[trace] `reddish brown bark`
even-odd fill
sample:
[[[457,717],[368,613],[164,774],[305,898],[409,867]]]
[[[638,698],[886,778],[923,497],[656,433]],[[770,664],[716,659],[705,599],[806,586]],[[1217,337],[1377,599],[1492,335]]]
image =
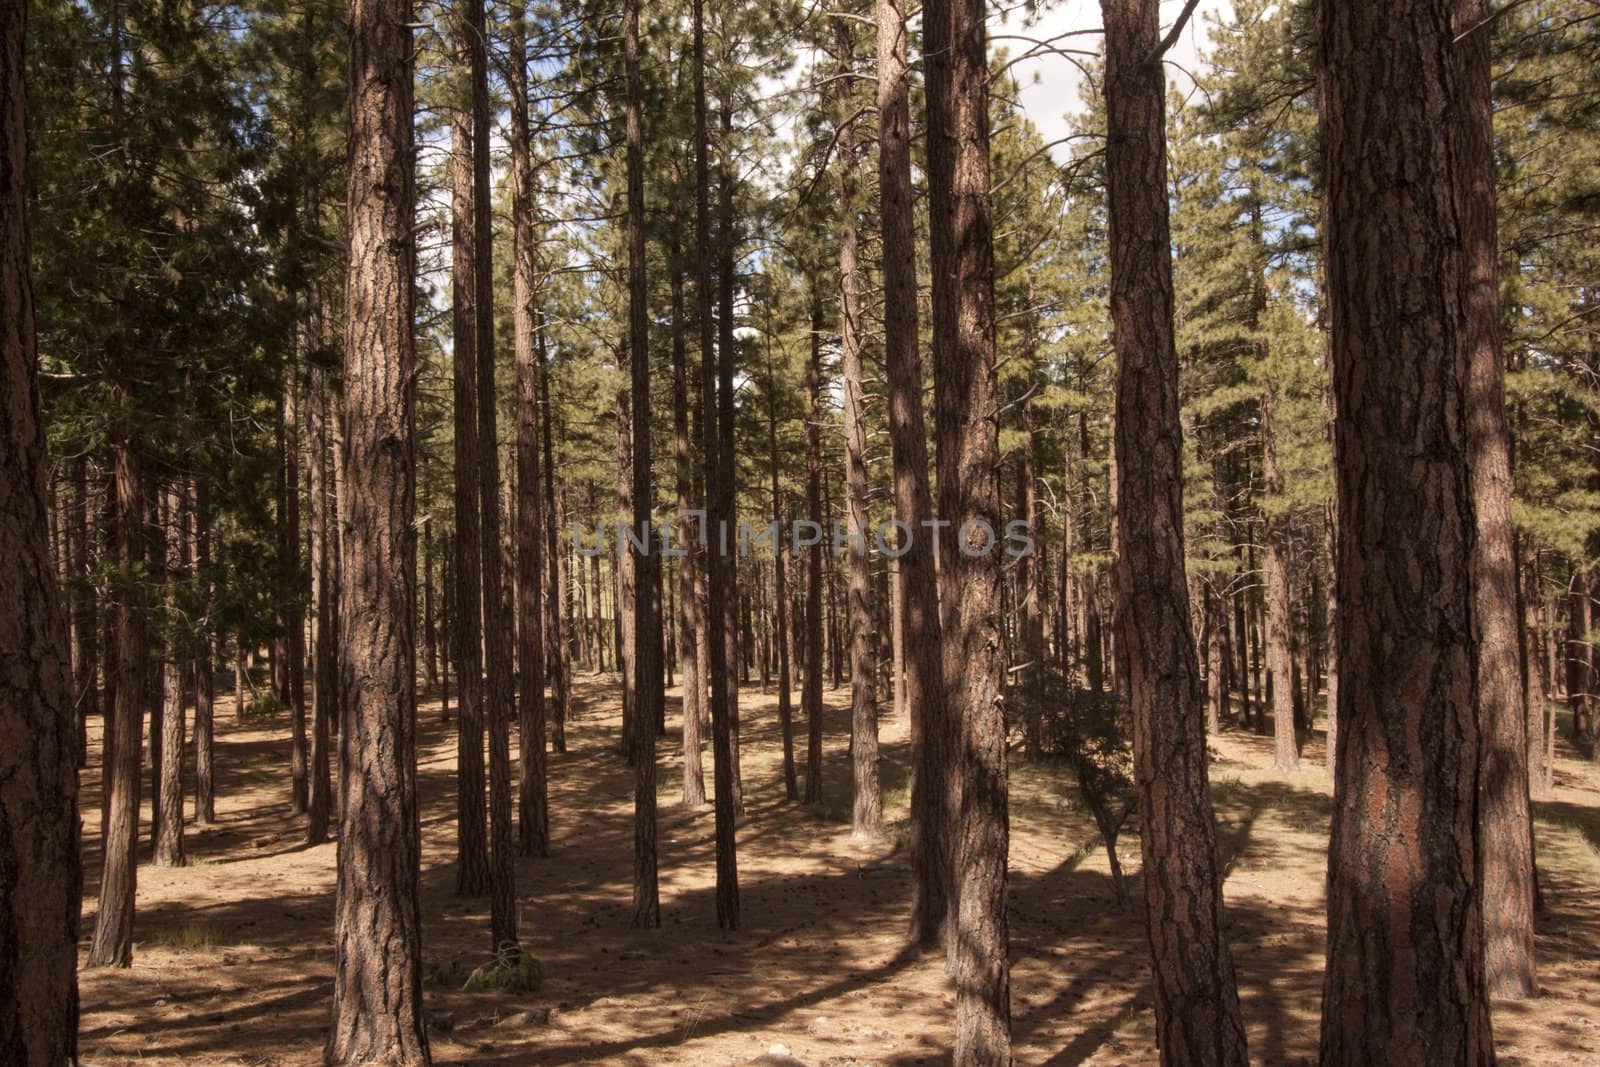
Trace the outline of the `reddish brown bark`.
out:
[[[877,672],[868,541],[872,536],[867,517],[868,478],[865,379],[863,368],[863,292],[866,283],[859,265],[858,182],[860,159],[850,80],[839,78],[836,91],[836,117],[840,180],[839,263],[840,351],[844,409],[846,516],[848,571],[847,619],[851,670],[852,717],[851,752],[853,794],[852,834],[857,837],[875,837],[882,832],[882,800],[879,770]],[[855,61],[851,25],[847,20],[835,21],[836,61],[847,71]]]
[[[70,644],[47,537],[46,448],[40,405],[28,220],[27,111],[25,75],[26,4],[9,4],[0,10],[0,485],[0,545],[6,564],[0,575],[0,1061],[18,1067],[52,1067],[77,1061],[78,997],[76,963],[81,887],[77,799],[79,722],[74,714]]]
[[[1325,244],[1336,405],[1335,443],[1339,517],[1339,743],[1328,879],[1328,947],[1320,1053],[1324,1064],[1490,1064],[1494,1059],[1485,976],[1477,826],[1479,740],[1473,579],[1475,526],[1471,461],[1469,385],[1473,334],[1462,298],[1469,271],[1461,197],[1465,141],[1461,55],[1455,42],[1454,0],[1351,0],[1317,9],[1325,147]]]
[[[1477,536],[1472,553],[1479,724],[1483,734],[1479,786],[1481,841],[1480,866],[1485,917],[1485,958],[1490,995],[1520,1000],[1537,994],[1534,930],[1534,848],[1529,798],[1527,715],[1520,647],[1517,562],[1512,515],[1511,444],[1505,420],[1505,365],[1500,336],[1501,304],[1497,278],[1496,205],[1490,31],[1480,28],[1454,44],[1459,70],[1459,138],[1457,142],[1457,211],[1463,230],[1465,260],[1461,298],[1467,321],[1464,339],[1469,351],[1467,432]],[[1482,22],[1490,15],[1487,0],[1462,0],[1454,22],[1459,32]]]
[[[540,388],[537,239],[533,226],[535,191],[528,95],[527,19],[525,3],[514,0],[509,11],[511,36],[507,70],[511,102],[511,135],[513,198],[513,324],[516,378],[516,563],[519,684],[519,789],[518,842],[522,855],[541,857],[548,855],[549,831],[545,696],[546,650],[544,637],[549,615],[540,599],[545,583],[544,545],[546,537],[543,494],[539,400]],[[552,601],[557,594],[553,583],[547,583]]]
[[[635,620],[633,654],[635,679],[634,734],[631,747],[635,763],[635,806],[633,926],[651,928],[661,925],[656,848],[656,725],[661,713],[663,643],[659,599],[661,582],[660,557],[651,540],[653,500],[648,300],[644,205],[642,91],[639,64],[639,0],[626,0],[623,17],[626,111],[626,142],[629,342],[632,400],[632,526],[646,550],[630,540],[628,551],[633,560]]]
[[[1244,1065],[1248,1057],[1231,956],[1223,931],[1221,878],[1207,778],[1204,709],[1184,565],[1182,460],[1168,214],[1163,69],[1155,55],[1160,40],[1158,0],[1102,0],[1106,36],[1107,170],[1111,247],[1110,309],[1117,368],[1114,438],[1116,471],[1115,573],[1118,685],[1128,695],[1133,725],[1148,933],[1154,974],[1157,1041],[1163,1064]]]
[[[705,74],[704,0],[695,0],[693,7],[693,50],[695,113],[695,145],[696,293],[701,355],[701,420],[706,500],[706,655],[701,659],[706,665],[713,736],[715,834],[716,838],[716,908],[719,928],[736,930],[740,924],[735,832],[736,809],[734,755],[730,707],[731,668],[728,658],[732,628],[728,626],[724,600],[735,593],[728,585],[726,568],[712,555],[721,548],[722,534],[729,516],[724,507],[723,478],[731,479],[732,471],[724,471],[717,429],[717,370],[713,340],[708,139]]]
[[[431,1056],[421,1013],[421,921],[418,899],[420,835],[415,756],[415,473],[414,228],[412,12],[410,0],[352,0],[349,25],[350,115],[347,215],[349,234],[343,378],[347,417],[339,507],[344,544],[340,602],[341,692],[339,846],[334,944],[333,1020],[325,1057],[330,1064],[427,1065]]]
[[[479,427],[478,285],[476,150],[471,96],[475,31],[464,6],[453,15],[454,63],[462,77],[451,125],[453,398],[454,402],[455,602],[453,611],[459,680],[457,732],[457,895],[474,896],[488,894],[491,884],[487,812],[485,804],[485,712],[483,637],[483,563],[484,557],[479,465],[483,458]]]
[[[940,519],[951,524],[942,544],[939,574],[945,683],[950,725],[959,729],[959,743],[944,742],[957,761],[943,770],[959,779],[959,817],[953,841],[956,918],[948,954],[957,986],[955,1063],[1008,1064],[1011,1056],[1007,902],[1008,806],[1006,731],[1001,690],[1005,667],[1002,645],[998,404],[996,392],[993,233],[990,182],[985,6],[981,0],[933,0],[924,7],[924,53],[927,70],[928,143],[935,399]]]

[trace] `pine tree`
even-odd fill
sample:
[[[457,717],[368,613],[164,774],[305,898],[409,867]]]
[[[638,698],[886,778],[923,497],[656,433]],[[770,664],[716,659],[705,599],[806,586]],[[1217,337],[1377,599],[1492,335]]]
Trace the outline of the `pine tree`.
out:
[[[1485,976],[1475,791],[1479,753],[1472,569],[1474,513],[1466,419],[1472,328],[1460,299],[1469,269],[1461,244],[1470,237],[1460,216],[1472,143],[1482,152],[1485,141],[1459,132],[1474,104],[1454,52],[1454,4],[1419,2],[1400,5],[1357,3],[1319,9],[1320,70],[1325,121],[1327,280],[1336,398],[1340,530],[1337,575],[1340,591],[1340,734],[1328,884],[1328,952],[1323,1001],[1322,1060],[1333,1064],[1388,1060],[1489,1063],[1494,1059]],[[1383,150],[1397,138],[1410,147],[1403,159]]]
[[[418,897],[420,835],[416,793],[413,593],[415,568],[413,432],[415,404],[413,321],[413,165],[412,14],[408,0],[356,0],[350,19],[351,118],[348,220],[350,240],[343,375],[348,419],[340,506],[347,561],[340,591],[341,683],[340,859],[336,902],[334,1011],[326,1058],[331,1063],[428,1064],[431,1056],[421,1014],[421,926]]]
[[[26,5],[12,4],[0,12],[0,214],[0,396],[1,424],[0,461],[7,489],[0,497],[0,541],[8,558],[0,618],[0,670],[8,695],[0,708],[0,881],[0,938],[8,969],[0,988],[0,1059],[25,1067],[77,1062],[78,998],[76,956],[81,887],[77,810],[78,725],[73,721],[70,649],[47,536],[45,432],[40,410],[28,204],[27,88],[24,63],[28,29]]]

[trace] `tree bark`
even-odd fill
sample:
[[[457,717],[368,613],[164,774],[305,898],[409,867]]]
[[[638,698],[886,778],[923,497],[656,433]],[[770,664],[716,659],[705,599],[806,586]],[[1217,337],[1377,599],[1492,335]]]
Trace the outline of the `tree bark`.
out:
[[[474,31],[465,4],[454,16],[454,62],[460,82],[451,123],[453,367],[455,485],[455,624],[459,685],[457,729],[457,896],[480,896],[489,893],[492,883],[485,798],[485,708],[483,640],[483,584],[484,536],[480,498],[481,435],[477,424],[480,412],[478,355],[477,204],[475,125],[472,114]]]
[[[315,621],[313,640],[313,699],[311,729],[309,797],[305,841],[310,846],[327,841],[332,815],[331,752],[333,725],[339,719],[337,621],[338,588],[334,542],[337,535],[331,467],[335,460],[337,404],[326,369],[317,364],[310,370],[310,438],[309,442],[312,599]],[[327,345],[332,333],[317,285],[307,328],[320,345]]]
[[[195,479],[195,543],[196,575],[200,592],[202,625],[195,634],[193,649],[195,684],[195,767],[196,785],[195,800],[196,822],[201,825],[215,824],[214,730],[216,633],[210,621],[213,596],[210,574],[212,530],[209,480],[203,475]]]
[[[551,748],[558,753],[566,753],[565,727],[570,701],[571,649],[569,645],[568,606],[569,584],[567,554],[559,540],[565,489],[563,482],[562,495],[558,497],[554,472],[553,432],[554,410],[552,402],[545,318],[541,312],[538,317],[539,395],[543,416],[542,420],[546,555],[548,567],[546,609],[549,614],[550,641],[546,650],[550,665],[552,723]]]
[[[734,756],[730,710],[729,629],[724,601],[735,592],[728,587],[723,560],[713,557],[713,545],[720,547],[728,516],[723,510],[722,480],[733,472],[724,472],[717,431],[717,369],[713,340],[708,140],[705,77],[704,0],[693,0],[693,54],[695,109],[696,239],[696,293],[701,355],[701,421],[706,499],[706,665],[713,736],[715,834],[716,840],[716,908],[719,927],[728,931],[740,926],[735,833],[736,810]]]
[[[772,500],[772,521],[779,531],[774,546],[774,600],[775,616],[773,642],[776,646],[778,677],[778,704],[786,800],[799,800],[794,744],[790,648],[788,637],[790,621],[786,555],[789,541],[779,479],[779,457],[777,437],[777,382],[770,352],[771,329],[769,323],[768,336],[767,381],[769,465]]]
[[[840,78],[837,84],[836,116],[840,179],[839,266],[840,345],[846,454],[846,501],[849,572],[848,612],[852,705],[852,836],[859,838],[874,838],[882,833],[882,799],[879,775],[878,714],[871,571],[868,555],[869,524],[867,517],[868,475],[867,469],[862,306],[865,280],[859,266],[858,188],[857,175],[860,159],[850,79]],[[853,67],[852,25],[846,20],[835,20],[837,61],[845,72]]]
[[[1274,769],[1287,772],[1299,769],[1299,748],[1290,681],[1292,673],[1290,563],[1287,544],[1287,516],[1280,512],[1282,488],[1276,457],[1275,419],[1276,397],[1268,387],[1260,394],[1259,403],[1264,504],[1263,509],[1263,580],[1265,588],[1265,637],[1267,668],[1272,680],[1271,712],[1274,732]]]
[[[1459,139],[1457,143],[1457,213],[1463,229],[1462,305],[1466,316],[1464,343],[1468,346],[1467,433],[1476,529],[1472,560],[1475,617],[1478,720],[1482,735],[1479,778],[1480,868],[1485,921],[1485,958],[1489,994],[1498,998],[1521,999],[1537,995],[1534,926],[1534,848],[1529,796],[1527,715],[1518,610],[1518,567],[1513,525],[1511,451],[1505,416],[1505,363],[1501,345],[1491,64],[1489,29],[1482,28],[1453,43],[1459,67]],[[1490,16],[1487,0],[1462,0],[1454,17],[1458,34]]]
[[[513,326],[516,373],[516,566],[519,654],[519,850],[524,856],[547,857],[549,840],[545,686],[546,654],[544,635],[550,613],[543,606],[545,525],[539,416],[540,379],[537,240],[533,227],[535,193],[528,94],[527,17],[523,0],[514,0],[510,9],[511,34],[508,79],[511,102],[511,135],[513,198]],[[553,601],[557,591],[551,582],[548,593]]]
[[[115,707],[106,775],[109,798],[96,926],[87,965],[128,967],[131,963],[134,904],[136,890],[135,855],[140,806],[142,743],[148,645],[143,585],[136,578],[144,565],[147,547],[143,521],[144,490],[141,460],[125,427],[112,442],[115,455],[116,538],[121,580],[117,581]],[[134,401],[127,383],[118,383],[117,400],[122,418],[130,419]]]
[[[281,654],[277,662],[281,699],[291,712],[291,810],[295,815],[305,814],[308,801],[308,761],[304,687],[304,614],[301,602],[299,432],[299,345],[291,345],[283,372],[280,413],[282,479],[279,521],[279,564],[282,583],[279,590],[279,619],[282,633],[276,645]]]
[[[694,509],[694,452],[690,433],[683,273],[677,266],[676,233],[671,281],[673,326],[672,344],[675,483],[677,498],[677,526],[685,555],[679,558],[678,647],[682,695],[683,805],[694,809],[706,803],[701,726],[705,690],[699,651],[705,640],[702,572],[705,562],[701,546],[690,543],[687,513]]]
[[[25,45],[27,4],[8,4],[0,12],[0,432],[0,540],[6,563],[0,582],[0,800],[0,990],[0,1061],[20,1067],[46,1067],[77,1062],[78,994],[76,972],[81,893],[78,808],[79,722],[74,710],[71,655],[67,627],[47,538],[46,443],[40,403],[28,217],[27,114]],[[94,654],[82,646],[92,682]],[[77,525],[87,536],[86,512]]]
[[[411,0],[352,0],[349,25],[350,117],[347,211],[349,238],[343,376],[347,418],[339,510],[344,543],[340,603],[341,692],[339,846],[336,902],[333,1019],[325,1059],[332,1064],[427,1065],[431,1054],[421,1012],[421,920],[418,897],[420,836],[415,754],[415,509],[414,190],[412,12]]]
[[[1246,1044],[1230,951],[1223,934],[1221,880],[1207,777],[1204,711],[1183,560],[1182,460],[1168,214],[1163,67],[1150,59],[1160,40],[1158,0],[1101,0],[1106,30],[1106,105],[1109,130],[1106,161],[1111,244],[1110,310],[1117,369],[1114,437],[1117,493],[1115,587],[1121,684],[1131,700],[1148,931],[1154,974],[1157,1041],[1163,1064],[1247,1064]]]
[[[818,531],[818,540],[809,546],[805,607],[805,670],[802,692],[802,709],[807,721],[807,766],[804,802],[811,805],[820,805],[823,798],[822,758],[822,677],[823,669],[822,570],[823,566],[821,541],[827,533]],[[809,282],[811,294],[810,355],[805,382],[809,411],[806,428],[806,502],[809,521],[819,523],[821,519],[820,458],[820,428],[822,419],[821,380],[821,347],[823,316],[821,295],[814,279]]]
[[[1007,895],[1008,807],[1006,732],[1002,695],[1000,503],[993,262],[985,8],[981,0],[935,0],[924,7],[924,56],[927,69],[928,145],[935,398],[940,518],[951,524],[939,573],[944,665],[950,724],[959,730],[959,743],[945,742],[956,759],[944,769],[959,779],[959,822],[954,838],[956,921],[948,952],[957,986],[955,1062],[1006,1065],[1011,1059]]]
[[[515,622],[505,575],[505,550],[501,535],[500,476],[495,369],[495,331],[493,299],[490,109],[487,76],[487,37],[483,0],[466,0],[466,37],[471,96],[472,143],[473,313],[477,383],[477,463],[472,475],[480,521],[482,631],[486,656],[486,683],[481,717],[489,741],[489,877],[491,950],[501,962],[515,961],[519,954],[516,914],[514,826],[512,820],[509,745],[510,724],[515,714],[514,664]]]
[[[181,610],[180,587],[187,579],[187,521],[184,515],[184,494],[181,484],[163,489],[161,513],[165,532],[166,563],[164,571],[167,629],[161,660],[162,713],[160,723],[160,751],[154,757],[161,782],[158,793],[159,818],[155,819],[152,864],[160,869],[186,866],[184,843],[184,794],[182,776],[185,734],[186,694],[184,684],[184,666],[178,620]]]
[[[664,696],[662,675],[663,637],[659,611],[660,555],[651,545],[651,519],[653,500],[648,301],[644,202],[642,91],[639,64],[639,0],[626,0],[623,17],[626,111],[626,144],[629,344],[632,399],[632,525],[645,548],[629,542],[634,571],[634,628],[633,661],[635,681],[634,734],[631,745],[635,766],[635,799],[634,882],[632,926],[639,929],[661,926],[656,847],[656,726]]]
[[[1471,139],[1463,135],[1465,85],[1450,0],[1355,1],[1318,8],[1319,56],[1325,142],[1325,243],[1336,404],[1335,444],[1339,518],[1339,743],[1328,879],[1328,947],[1320,1053],[1324,1064],[1490,1064],[1494,1059],[1485,973],[1477,814],[1480,752],[1473,582],[1475,523],[1470,434],[1469,378],[1474,335],[1461,294],[1470,274],[1461,193]]]
[[[718,559],[725,572],[722,602],[725,614],[723,636],[728,645],[726,709],[729,737],[730,785],[735,815],[744,814],[741,762],[739,688],[741,658],[738,621],[741,602],[736,536],[737,532],[734,380],[735,326],[735,225],[733,201],[732,101],[727,79],[720,104],[718,257],[718,344],[717,437],[720,453],[717,489],[721,497],[716,509],[728,532],[730,547]],[[722,22],[727,22],[726,8],[722,8]]]

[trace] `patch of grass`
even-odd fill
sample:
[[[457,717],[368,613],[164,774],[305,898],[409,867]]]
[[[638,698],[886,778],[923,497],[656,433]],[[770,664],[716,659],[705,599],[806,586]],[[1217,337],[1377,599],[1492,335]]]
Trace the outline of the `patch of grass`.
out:
[[[211,948],[236,942],[228,938],[218,924],[200,921],[189,920],[179,922],[155,924],[148,929],[146,937],[150,942],[190,950]]]
[[[461,991],[467,993],[493,992],[497,993],[526,994],[537,992],[542,984],[542,968],[538,960],[530,954],[522,953],[515,961],[499,958],[475,968],[461,986]]]
[[[245,705],[240,716],[241,720],[247,723],[270,719],[288,708],[272,691],[268,690],[254,695],[249,703]]]

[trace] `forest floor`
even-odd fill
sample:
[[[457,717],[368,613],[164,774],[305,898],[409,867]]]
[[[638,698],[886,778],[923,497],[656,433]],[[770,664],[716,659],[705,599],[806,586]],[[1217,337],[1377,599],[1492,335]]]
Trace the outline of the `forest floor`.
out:
[[[807,1065],[946,1062],[953,1031],[953,992],[939,957],[903,951],[910,880],[902,845],[907,802],[908,724],[886,713],[882,728],[887,838],[870,845],[851,841],[847,688],[827,692],[825,805],[813,810],[783,799],[775,696],[747,686],[741,695],[746,812],[737,836],[743,930],[725,934],[714,922],[713,814],[681,806],[681,748],[675,727],[661,743],[659,846],[663,927],[631,931],[632,773],[615,754],[621,718],[615,677],[577,677],[567,753],[550,756],[552,856],[517,861],[522,945],[541,961],[546,981],[535,995],[465,993],[436,975],[474,966],[487,955],[487,901],[454,897],[454,727],[442,722],[436,697],[419,711],[419,785],[422,797],[424,953],[432,979],[424,989],[436,1064],[739,1064],[782,1051]],[[235,723],[226,697],[217,715],[218,824],[188,829],[189,868],[139,868],[133,968],[82,971],[82,1053],[85,1064],[316,1065],[329,1025],[336,846],[304,847],[287,799],[287,718]],[[1118,909],[1103,849],[1064,769],[1014,760],[1011,789],[1011,986],[1014,1041],[1018,1064],[1154,1064],[1152,990],[1139,902]],[[1225,871],[1228,924],[1254,1063],[1274,1066],[1314,1062],[1324,941],[1324,873],[1331,790],[1318,733],[1296,774],[1271,772],[1271,739],[1234,731],[1215,742],[1211,770]],[[1600,770],[1562,751],[1554,797],[1535,806],[1544,908],[1537,923],[1542,998],[1496,1005],[1494,1027],[1502,1065],[1600,1064]],[[100,864],[99,768],[84,772],[85,950],[92,930]],[[1131,825],[1119,849],[1137,899],[1138,837]],[[668,722],[677,722],[677,691],[669,691]]]

